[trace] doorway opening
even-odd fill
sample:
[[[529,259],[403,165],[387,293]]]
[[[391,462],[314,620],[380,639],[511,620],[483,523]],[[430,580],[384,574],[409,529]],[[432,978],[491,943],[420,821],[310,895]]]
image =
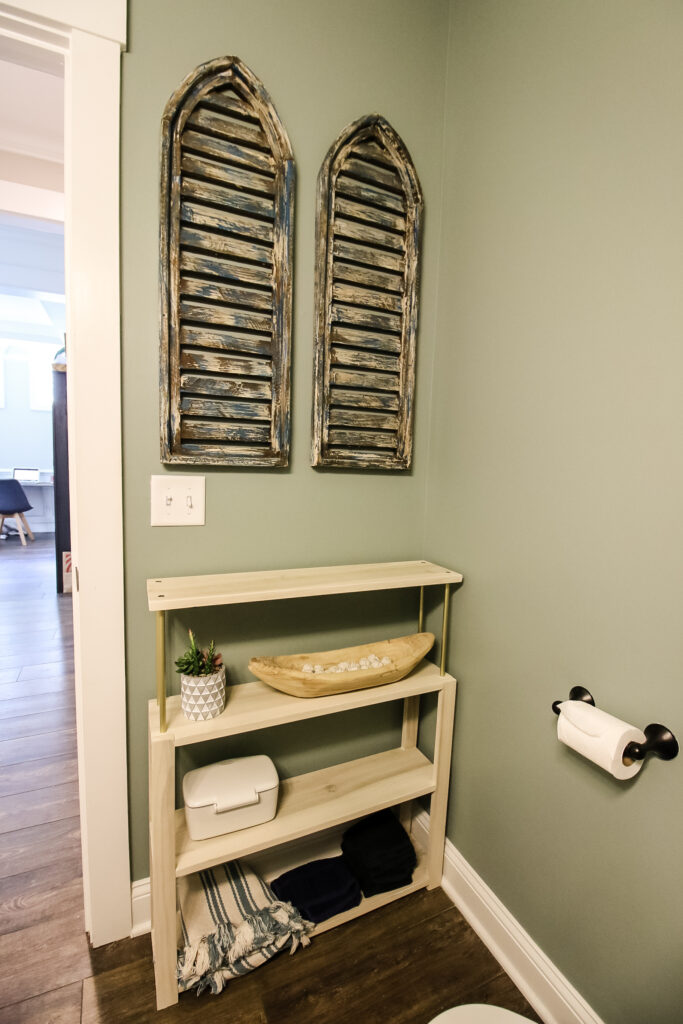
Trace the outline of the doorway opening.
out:
[[[72,600],[71,593],[69,526],[68,489],[64,350],[66,327],[63,202],[64,178],[64,58],[0,39],[0,281],[0,514],[15,512],[4,517],[0,533],[0,824],[2,908],[0,914],[0,933],[19,947],[85,941],[85,930],[80,829]],[[56,551],[56,531],[67,544],[67,558]]]
[[[94,5],[74,4],[68,0],[15,0],[0,4],[0,61],[47,73],[64,85],[63,112],[52,117],[64,140],[63,192],[43,175],[29,179],[16,177],[27,163],[22,152],[0,154],[0,211],[64,223],[66,316],[68,341],[70,506],[74,593],[59,600],[73,602],[75,706],[84,905],[83,927],[95,947],[130,934],[131,917],[127,793],[120,391],[119,231],[118,170],[119,166],[120,54],[126,38],[126,0],[106,0]],[[1,115],[18,113],[24,100],[22,89],[4,93]],[[8,609],[9,647],[13,649],[12,626],[25,625],[31,609]],[[32,164],[32,172],[54,170],[47,159]],[[20,129],[27,119],[17,116],[13,127]],[[38,550],[33,543],[24,552]]]
[[[17,538],[26,547],[25,533],[29,536],[60,533],[60,547],[68,536],[68,471],[63,456],[66,446],[66,421],[61,409],[65,404],[65,339],[64,240],[62,223],[0,211],[0,357],[0,489],[14,493],[26,508],[24,513],[5,519],[0,532],[0,539]],[[64,563],[69,561],[61,552],[56,564],[58,592],[70,591],[70,576],[64,577]],[[56,515],[55,494],[55,473],[62,502]],[[6,478],[17,482],[10,487],[1,485]]]

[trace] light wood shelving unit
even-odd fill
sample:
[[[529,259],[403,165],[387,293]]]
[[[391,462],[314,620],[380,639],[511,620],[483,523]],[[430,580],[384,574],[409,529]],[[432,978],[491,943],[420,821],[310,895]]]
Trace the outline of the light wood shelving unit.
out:
[[[341,825],[383,808],[400,806],[403,825],[410,828],[411,802],[417,797],[431,795],[429,848],[418,851],[418,863],[409,886],[363,900],[359,906],[319,925],[316,932],[325,931],[421,888],[439,886],[442,873],[456,683],[445,671],[450,585],[462,581],[460,573],[423,561],[147,580],[148,604],[157,617],[157,700],[149,703],[149,788],[152,937],[158,1010],[177,1002],[176,963],[176,878],[217,864],[258,853]],[[443,625],[439,667],[425,660],[407,677],[395,683],[331,696],[301,699],[279,692],[258,681],[230,687],[226,709],[221,716],[206,722],[189,722],[182,714],[179,696],[166,698],[165,617],[166,610],[378,590],[419,588],[418,632],[423,630],[424,587],[444,587]],[[403,721],[400,747],[281,781],[276,817],[269,822],[211,839],[192,841],[187,834],[183,809],[175,809],[175,747],[182,746],[402,699]],[[430,761],[417,747],[420,695],[438,693],[434,761]]]

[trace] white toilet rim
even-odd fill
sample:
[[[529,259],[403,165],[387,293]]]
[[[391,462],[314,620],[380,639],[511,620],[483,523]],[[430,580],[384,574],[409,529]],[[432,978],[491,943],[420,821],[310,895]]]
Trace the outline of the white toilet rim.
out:
[[[517,1022],[528,1021],[528,1019],[512,1011],[489,1004],[465,1004],[446,1010],[431,1020],[428,1024],[513,1024]]]

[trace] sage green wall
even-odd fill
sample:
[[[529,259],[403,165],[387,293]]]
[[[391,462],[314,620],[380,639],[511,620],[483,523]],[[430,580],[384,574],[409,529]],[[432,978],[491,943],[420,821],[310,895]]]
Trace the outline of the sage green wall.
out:
[[[132,0],[129,50],[123,57],[122,188],[125,529],[133,876],[147,875],[145,705],[153,690],[153,622],[145,607],[144,582],[147,576],[427,556],[464,571],[467,582],[454,598],[450,668],[460,677],[449,837],[607,1024],[670,1024],[679,1018],[683,992],[675,958],[683,941],[680,865],[683,760],[649,763],[632,783],[618,784],[558,744],[550,704],[580,681],[606,710],[641,725],[658,719],[683,734],[682,465],[683,183],[683,5],[672,0],[451,0],[437,0],[208,2]],[[297,163],[292,461],[287,472],[207,470],[207,526],[182,530],[149,528],[149,475],[160,471],[157,418],[157,256],[159,120],[167,98],[186,73],[208,58],[236,53],[262,78],[291,137]],[[316,472],[308,466],[311,389],[314,190],[317,170],[333,138],[353,119],[374,109],[384,114],[404,138],[415,160],[427,200],[413,474]],[[188,623],[223,641],[235,675],[255,650],[294,650],[312,638],[322,646],[401,628],[412,620],[407,598],[308,601],[172,619],[174,652]],[[272,731],[263,740],[284,773],[363,752],[393,740],[396,717],[383,712],[374,719],[353,715],[334,733],[319,725]]]
[[[683,4],[674,0],[456,0],[451,4],[442,244],[425,554],[465,573],[465,584],[454,598],[451,668],[460,679],[449,837],[546,953],[608,1024],[670,1024],[681,1019],[683,761],[649,761],[633,783],[619,783],[557,743],[551,703],[581,682],[606,711],[639,725],[661,720],[683,738],[683,392]]]
[[[122,253],[125,552],[131,830],[134,879],[147,876],[146,702],[154,693],[154,617],[146,610],[145,583],[147,577],[423,557],[419,548],[424,507],[435,317],[441,182],[441,161],[448,8],[446,0],[415,3],[410,0],[346,0],[341,4],[327,0],[195,0],[130,0],[129,47],[123,57],[122,144]],[[296,164],[292,458],[287,471],[177,469],[206,475],[207,522],[204,528],[150,528],[149,523],[149,475],[174,471],[160,466],[158,434],[158,245],[160,120],[167,99],[188,72],[202,62],[226,54],[237,55],[262,79],[291,138]],[[314,208],[316,175],[329,146],[347,123],[374,110],[383,114],[401,135],[412,154],[424,190],[426,208],[416,404],[414,471],[408,474],[315,471],[309,466],[312,362]],[[414,627],[413,606],[396,597],[249,607],[226,615],[177,616],[172,625],[174,656],[182,641],[181,628],[193,623],[205,638],[215,634],[235,675],[242,672],[250,654],[338,645]],[[325,758],[337,761],[372,748],[372,728],[381,727],[380,743],[389,743],[397,722],[394,715],[383,713],[377,718],[338,722],[333,733],[313,724],[292,744],[285,729],[265,739],[282,773],[305,770]],[[205,748],[194,748],[199,758],[210,755]]]

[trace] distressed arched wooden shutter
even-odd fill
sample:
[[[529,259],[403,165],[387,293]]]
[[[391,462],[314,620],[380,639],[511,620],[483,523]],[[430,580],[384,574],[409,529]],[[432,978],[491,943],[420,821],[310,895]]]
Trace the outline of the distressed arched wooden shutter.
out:
[[[408,151],[388,122],[376,114],[355,122],[342,133],[330,149],[319,173],[316,230],[316,320],[312,465],[364,468],[407,469],[411,461],[417,315],[418,265],[422,207],[421,188]]]
[[[261,82],[238,58],[226,57],[202,65],[189,75],[167,103],[162,124],[161,218],[160,247],[161,277],[161,456],[163,462],[261,466],[287,465],[290,427],[289,394],[292,270],[292,228],[294,165],[289,139]]]

